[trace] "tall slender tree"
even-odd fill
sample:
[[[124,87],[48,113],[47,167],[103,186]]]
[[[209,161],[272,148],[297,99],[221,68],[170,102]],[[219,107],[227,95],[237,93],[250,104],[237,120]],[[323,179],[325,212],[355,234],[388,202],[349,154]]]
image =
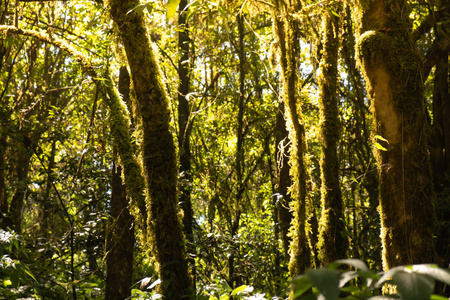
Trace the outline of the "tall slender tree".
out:
[[[320,92],[319,100],[320,116],[320,137],[322,150],[320,159],[321,179],[321,216],[319,232],[319,255],[322,263],[327,264],[337,259],[346,257],[347,244],[345,233],[345,228],[342,198],[340,189],[339,172],[339,162],[337,150],[337,146],[339,141],[340,127],[337,92],[339,37],[339,18],[330,11],[326,11],[324,15],[323,26],[323,51],[320,66],[319,84]]]
[[[306,182],[307,172],[305,166],[305,154],[306,150],[305,131],[302,118],[299,94],[300,85],[298,76],[300,49],[299,36],[300,38],[300,27],[299,20],[293,18],[293,12],[298,11],[301,7],[301,3],[297,1],[291,2],[290,4],[280,1],[274,1],[273,17],[274,31],[277,38],[277,44],[279,51],[279,61],[281,72],[282,97],[285,104],[286,114],[285,116],[289,133],[289,138],[291,142],[290,155],[292,185],[290,189],[292,201],[291,203],[294,210],[292,229],[293,233],[290,251],[290,259],[289,268],[291,277],[305,272],[310,265],[310,249],[307,238],[306,231],[306,195],[307,187]]]
[[[135,238],[134,225],[134,219],[129,209],[129,203],[125,185],[122,181],[122,167],[117,163],[113,162],[111,193],[111,204],[109,232],[107,249],[107,275],[105,293],[105,299],[125,299],[131,296],[131,289],[133,277],[133,263]],[[126,67],[121,67],[119,75],[119,91],[122,96],[125,103],[130,103],[129,99],[130,89],[130,78]],[[117,162],[118,156],[114,155]]]
[[[129,65],[137,103],[139,117],[142,124],[142,132],[143,136],[142,149],[143,164],[147,190],[150,201],[147,205],[149,217],[148,222],[151,234],[151,242],[158,264],[158,273],[163,283],[158,286],[160,293],[169,299],[178,299],[194,293],[191,279],[188,274],[188,266],[185,254],[184,236],[178,215],[179,211],[177,192],[177,171],[175,147],[169,124],[170,120],[170,112],[168,108],[168,97],[164,88],[160,69],[148,34],[143,15],[133,9],[139,5],[139,1],[133,0],[113,0],[109,2],[111,16],[116,24],[123,44]]]

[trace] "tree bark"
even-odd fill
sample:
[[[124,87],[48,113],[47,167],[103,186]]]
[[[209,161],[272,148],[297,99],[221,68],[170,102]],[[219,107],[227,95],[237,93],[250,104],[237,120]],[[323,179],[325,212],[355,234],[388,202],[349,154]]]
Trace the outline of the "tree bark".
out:
[[[319,83],[320,95],[319,99],[320,119],[320,141],[322,150],[320,159],[321,179],[321,216],[319,232],[319,241],[318,245],[320,261],[324,264],[328,264],[335,260],[345,258],[348,245],[347,238],[345,235],[345,227],[343,209],[343,203],[340,189],[339,172],[339,160],[337,150],[340,133],[340,125],[337,93],[337,89],[339,37],[339,25],[338,18],[330,12],[326,12],[324,17],[323,36],[323,52],[320,67]]]
[[[434,195],[430,164],[427,149],[428,130],[425,112],[420,58],[411,38],[411,21],[406,13],[406,1],[402,0],[387,1],[377,0],[369,3],[359,2],[360,17],[359,22],[361,33],[357,47],[357,53],[365,74],[369,95],[372,101],[372,109],[374,116],[374,133],[388,141],[378,140],[388,151],[376,150],[376,156],[380,180],[380,213],[382,229],[383,259],[384,270],[399,265],[433,262],[433,249],[432,228],[435,219],[433,207]]]
[[[175,147],[169,125],[170,119],[170,113],[168,107],[168,98],[164,89],[159,66],[156,60],[144,20],[142,15],[134,11],[127,13],[138,5],[139,1],[113,0],[109,3],[112,17],[118,27],[128,60],[137,101],[137,110],[142,123],[143,138],[142,147],[143,164],[147,190],[150,201],[147,205],[149,215],[148,224],[151,231],[151,242],[158,264],[158,271],[162,284],[158,285],[158,290],[166,299],[177,299],[188,296],[193,296],[192,283],[188,273],[188,266],[185,254],[184,238],[178,214],[179,210],[177,192],[177,173]]]

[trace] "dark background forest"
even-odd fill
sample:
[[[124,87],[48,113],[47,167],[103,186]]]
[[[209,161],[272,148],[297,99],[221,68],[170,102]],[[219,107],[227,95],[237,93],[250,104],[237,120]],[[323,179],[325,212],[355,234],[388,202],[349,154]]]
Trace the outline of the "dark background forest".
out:
[[[449,88],[450,6],[446,0],[253,0],[237,1],[174,0],[141,2],[134,0],[0,1],[0,299],[173,299],[187,298],[226,299],[252,293],[254,299],[287,298],[290,280],[312,268],[320,268],[342,258],[362,259],[373,272],[386,271],[397,266],[428,263],[447,269],[450,263],[450,104]]]

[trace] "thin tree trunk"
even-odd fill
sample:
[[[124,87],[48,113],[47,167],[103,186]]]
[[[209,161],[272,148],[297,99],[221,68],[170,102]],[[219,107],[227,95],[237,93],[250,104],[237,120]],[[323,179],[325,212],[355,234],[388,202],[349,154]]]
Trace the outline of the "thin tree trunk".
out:
[[[107,252],[107,274],[105,294],[105,300],[119,300],[125,299],[131,296],[131,289],[133,277],[133,259],[135,239],[134,230],[134,218],[130,213],[125,184],[122,181],[122,167],[113,161],[112,182],[111,187],[112,191],[111,196],[111,206],[110,215],[111,221],[109,229],[109,234]],[[122,96],[123,102],[127,104],[129,112],[131,110],[130,93],[130,78],[126,67],[121,67],[119,77],[119,91]],[[114,161],[118,157],[114,154]]]
[[[118,300],[126,299],[131,296],[131,289],[133,277],[133,255],[135,239],[134,234],[134,229],[133,218],[128,209],[128,203],[125,186],[122,182],[122,168],[114,163],[113,168],[112,179],[111,208],[110,212],[111,222],[109,226],[109,231],[110,235],[108,239],[107,256],[107,274],[105,294],[105,299]]]
[[[6,229],[6,219],[2,219],[7,217],[8,208],[8,204],[6,190],[6,169],[5,158],[7,145],[7,141],[5,136],[0,132],[0,216],[1,220],[0,223],[0,228]]]
[[[310,265],[310,249],[307,238],[306,231],[306,180],[307,174],[304,161],[306,147],[304,126],[303,126],[299,100],[299,82],[297,71],[299,66],[298,59],[300,53],[299,34],[299,26],[298,21],[293,19],[292,12],[300,9],[300,3],[288,5],[275,1],[274,16],[274,29],[278,40],[283,91],[282,95],[286,110],[287,116],[287,123],[291,145],[290,152],[291,174],[292,181],[291,194],[294,216],[293,222],[294,232],[292,239],[290,250],[290,260],[289,267],[291,277],[304,273]]]
[[[16,189],[13,196],[11,200],[10,209],[10,216],[13,222],[14,229],[17,233],[21,234],[21,229],[22,213],[28,182],[28,176],[30,160],[32,155],[32,149],[33,145],[28,145],[27,147],[23,147],[17,151],[16,171],[16,176],[17,184]]]
[[[319,242],[318,246],[320,259],[323,264],[328,264],[333,261],[338,259],[345,258],[348,245],[347,238],[344,234],[345,228],[343,209],[343,203],[340,189],[339,172],[339,161],[337,151],[337,146],[339,141],[340,127],[337,91],[337,72],[339,41],[339,26],[338,17],[334,16],[331,12],[327,12],[324,17],[323,37],[323,52],[320,67],[321,73],[319,77],[319,81],[320,95],[319,99],[320,117],[320,140],[322,149],[320,158],[321,180],[321,204],[322,208],[321,215],[319,233]]]
[[[50,200],[50,193],[53,188],[54,174],[55,163],[56,147],[56,141],[54,138],[52,141],[50,155],[48,159],[47,173],[47,180],[43,198],[42,209],[43,210],[42,217],[42,226],[41,230],[44,236],[48,238],[49,236],[49,226],[51,226],[50,218],[52,213],[52,203],[48,200]]]
[[[361,2],[359,7],[361,15],[360,24],[361,34],[357,48],[359,58],[364,71],[373,111],[375,134],[389,141],[378,140],[388,151],[376,150],[376,156],[380,179],[380,212],[382,229],[383,259],[384,270],[399,265],[433,262],[434,253],[432,228],[435,218],[433,209],[434,195],[430,164],[427,148],[428,129],[425,112],[423,90],[421,61],[410,34],[411,22],[405,12],[407,3],[403,0],[386,1],[376,0],[369,3]]]
[[[180,176],[179,181],[180,197],[179,201],[183,212],[183,228],[187,243],[187,250],[191,276],[194,278],[193,282],[195,286],[195,261],[194,257],[196,252],[194,243],[193,226],[194,219],[191,200],[192,181],[191,166],[191,158],[190,141],[192,124],[190,124],[190,109],[187,97],[190,89],[190,71],[191,67],[189,62],[190,56],[190,43],[188,25],[186,20],[188,0],[180,0],[178,8],[179,13],[178,20],[179,31],[178,32],[178,46],[180,57],[178,63],[179,86],[178,87],[178,128],[179,126],[178,140],[180,167],[179,172]]]
[[[179,210],[177,192],[177,171],[174,141],[170,129],[170,113],[168,107],[168,98],[164,88],[159,66],[156,60],[142,14],[132,11],[140,1],[114,0],[110,2],[110,11],[113,19],[118,27],[127,57],[136,96],[138,111],[142,124],[143,137],[142,148],[143,164],[147,190],[150,201],[147,205],[149,215],[148,224],[151,231],[151,242],[158,264],[158,274],[163,283],[158,286],[158,290],[166,299],[177,299],[193,295],[191,279],[188,274],[188,266],[185,254],[184,237],[178,215]]]
[[[286,125],[284,104],[280,101],[278,112],[276,118],[276,157],[277,183],[276,188],[279,195],[276,204],[276,208],[279,218],[279,226],[283,243],[283,247],[285,255],[285,259],[289,262],[289,248],[291,239],[288,234],[291,223],[293,217],[290,208],[291,197],[288,190],[292,183],[290,175],[289,157],[290,147],[290,142]]]
[[[239,45],[238,46],[239,68],[239,90],[237,122],[237,129],[236,136],[237,140],[236,149],[236,161],[235,159],[237,189],[235,197],[234,208],[234,214],[231,226],[231,236],[232,238],[238,233],[240,219],[242,198],[244,190],[243,173],[244,165],[244,151],[243,147],[244,139],[244,131],[243,127],[245,104],[245,85],[244,81],[245,77],[245,65],[244,42],[244,22],[242,14],[238,13],[237,17]],[[236,253],[239,253],[239,249],[237,246],[232,252],[228,260],[229,268],[229,283],[232,288],[238,279],[235,273]]]

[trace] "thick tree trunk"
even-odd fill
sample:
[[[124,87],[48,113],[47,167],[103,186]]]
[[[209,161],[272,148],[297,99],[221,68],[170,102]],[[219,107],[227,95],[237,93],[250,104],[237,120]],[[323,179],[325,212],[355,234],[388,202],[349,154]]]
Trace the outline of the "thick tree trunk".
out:
[[[300,106],[299,101],[299,79],[297,73],[299,67],[298,60],[300,54],[299,33],[299,22],[292,17],[292,12],[300,10],[300,3],[296,3],[288,5],[275,1],[274,16],[274,30],[278,40],[279,52],[282,80],[282,95],[286,110],[286,120],[289,133],[289,138],[291,142],[290,155],[292,185],[291,190],[292,206],[294,210],[293,218],[293,235],[290,250],[290,260],[289,267],[291,277],[304,273],[310,265],[310,249],[307,238],[306,231],[306,180],[307,174],[304,161],[306,147],[305,138],[305,131],[303,126]]]
[[[406,2],[402,0],[387,1],[378,0],[367,3],[360,3],[361,17],[360,22],[361,34],[357,48],[359,59],[364,71],[369,94],[371,98],[374,117],[374,132],[389,142],[378,140],[388,151],[376,150],[380,181],[380,212],[382,229],[383,257],[384,268],[388,269],[394,266],[415,263],[433,263],[433,250],[432,227],[435,219],[433,208],[434,195],[430,164],[427,149],[428,130],[425,112],[420,58],[410,35],[411,23],[406,13]]]
[[[175,147],[169,124],[170,120],[170,113],[168,107],[168,98],[164,89],[159,68],[142,15],[132,11],[140,1],[112,0],[110,4],[112,17],[117,25],[126,53],[136,94],[138,113],[142,123],[143,138],[142,147],[143,164],[147,190],[150,201],[147,205],[149,214],[148,223],[151,233],[151,242],[158,264],[158,273],[163,283],[158,286],[159,291],[166,299],[179,299],[193,294],[192,283],[188,273],[188,266],[185,254],[184,238],[178,214],[179,210],[177,192],[177,172]]]
[[[337,146],[339,141],[340,127],[337,91],[337,73],[339,42],[339,25],[338,18],[328,11],[324,16],[323,37],[323,52],[320,67],[321,73],[319,77],[319,81],[320,95],[319,99],[320,117],[320,140],[322,149],[320,158],[321,180],[321,204],[322,208],[319,232],[319,256],[322,263],[327,264],[335,260],[345,258],[348,246],[347,237],[344,235],[345,229],[342,198],[340,189],[339,174],[339,161],[337,151]]]

